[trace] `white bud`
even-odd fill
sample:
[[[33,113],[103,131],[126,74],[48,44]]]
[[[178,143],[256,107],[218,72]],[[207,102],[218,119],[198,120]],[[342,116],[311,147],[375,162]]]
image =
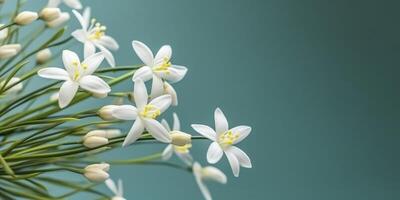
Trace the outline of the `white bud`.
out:
[[[125,198],[118,196],[114,196],[116,197],[111,198],[111,200],[127,200]]]
[[[6,59],[14,56],[18,54],[21,49],[21,45],[19,44],[7,44],[9,45],[4,45],[0,47],[0,59]]]
[[[59,93],[57,92],[53,94],[52,94],[49,99],[52,101],[58,101],[59,95]]]
[[[35,12],[28,11],[24,11],[20,13],[19,13],[14,20],[15,23],[19,25],[27,25],[38,19],[38,14]]]
[[[177,94],[175,90],[168,82],[164,82],[164,89],[165,93],[171,95],[172,100],[172,104],[170,105],[176,106],[178,105],[178,101]]]
[[[60,26],[67,22],[70,18],[70,17],[69,13],[65,12],[62,12],[59,17],[53,20],[46,23],[47,26],[51,28],[59,27]]]
[[[96,98],[101,98],[99,99],[103,98],[106,98],[108,95],[108,93],[92,93],[92,96]]]
[[[102,118],[104,120],[109,121],[117,119],[112,115],[113,110],[118,106],[114,105],[108,105],[103,107],[99,110],[99,112],[98,113],[101,119]]]
[[[85,138],[83,143],[84,145],[85,146],[89,148],[94,148],[104,145],[108,144],[108,142],[109,142],[107,138],[98,136],[90,136]]]
[[[180,131],[172,131],[170,137],[171,135],[171,144],[178,146],[183,146],[191,143],[191,136],[190,134],[184,133]]]
[[[100,163],[102,164],[96,164],[88,165],[84,170],[84,176],[89,180],[95,182],[103,182],[109,178],[109,174],[107,173],[110,167],[109,164],[105,163]]]
[[[23,84],[21,83],[23,82],[19,83],[9,89],[4,93],[8,94],[13,94],[17,93],[23,89]],[[20,81],[21,79],[17,77],[12,77],[8,83],[7,83],[6,87],[8,87]],[[1,88],[5,83],[5,81],[2,81],[0,84]]]
[[[103,130],[93,130],[87,133],[84,137],[84,139],[90,137],[94,136],[108,138],[108,139],[116,137],[120,135],[121,133],[121,131],[117,129],[107,129]]]
[[[52,54],[50,50],[51,49],[45,48],[47,49],[44,49],[40,51],[36,54],[36,62],[39,64],[43,64],[47,62],[51,58]]]
[[[7,38],[8,34],[8,28],[6,28],[0,31],[0,40],[5,40],[3,39]],[[4,26],[4,24],[0,24],[0,27]]]
[[[41,11],[39,15],[42,20],[47,21],[45,22],[51,21],[60,17],[61,13],[60,9],[58,8],[52,8],[46,7],[48,8],[45,8]]]

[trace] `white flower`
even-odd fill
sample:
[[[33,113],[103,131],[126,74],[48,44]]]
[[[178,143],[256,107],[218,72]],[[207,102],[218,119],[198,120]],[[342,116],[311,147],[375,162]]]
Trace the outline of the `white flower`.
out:
[[[132,79],[134,81],[139,78],[146,81],[153,79],[151,93],[152,98],[159,96],[168,92],[164,89],[169,86],[168,90],[171,91],[172,86],[169,85],[165,86],[164,84],[164,80],[171,83],[175,83],[183,79],[187,72],[187,68],[183,66],[173,65],[171,62],[172,50],[169,45],[165,45],[161,47],[155,57],[149,47],[143,43],[139,41],[133,41],[132,45],[135,52],[145,65],[136,71]],[[176,92],[175,97],[176,99]]]
[[[193,168],[192,168],[195,179],[203,195],[206,200],[212,200],[211,194],[206,186],[203,181],[206,180],[210,180],[221,183],[222,184],[226,184],[227,182],[227,178],[225,174],[221,171],[215,167],[209,166],[203,168],[199,163],[195,162],[193,165]]]
[[[35,12],[28,11],[24,11],[20,13],[15,17],[14,22],[19,25],[27,25],[38,19],[39,15]]]
[[[47,7],[58,7],[62,2],[68,6],[74,9],[82,9],[82,5],[79,0],[49,0]]]
[[[111,91],[110,86],[104,81],[98,77],[91,74],[97,69],[104,58],[103,53],[97,53],[92,55],[87,58],[81,63],[79,58],[76,53],[68,50],[64,50],[62,55],[64,66],[66,70],[59,68],[52,67],[48,68],[44,68],[38,71],[38,75],[44,78],[60,80],[66,81],[62,85],[59,92],[59,96],[58,100],[60,108],[64,108],[71,102],[80,86],[83,89],[92,93],[107,93]]]
[[[118,50],[119,46],[117,42],[113,38],[105,34],[106,28],[107,27],[103,26],[94,19],[90,20],[90,8],[86,8],[82,15],[73,9],[73,12],[80,23],[82,27],[82,29],[75,30],[72,35],[75,39],[84,44],[84,54],[85,58],[95,53],[97,47],[102,52],[103,52],[105,57],[109,64],[113,67],[115,66],[115,62],[114,58],[112,54],[109,50]]]
[[[123,196],[123,186],[122,181],[120,178],[118,181],[118,187],[113,180],[109,179],[108,178],[105,182],[106,186],[113,192],[115,196],[110,199],[113,200],[126,200]]]
[[[113,108],[112,113],[115,118],[123,120],[135,120],[133,125],[123,143],[123,146],[126,146],[136,141],[141,135],[145,129],[156,139],[161,142],[168,143],[172,141],[167,130],[155,119],[165,111],[171,104],[171,95],[166,95],[160,96],[154,99],[148,103],[148,95],[146,87],[144,83],[140,78],[135,81],[133,94],[136,107],[131,105],[123,105]]]
[[[171,144],[168,145],[164,150],[162,154],[163,161],[164,160],[168,160],[171,158],[173,153],[181,159],[184,163],[188,165],[192,165],[193,159],[191,155],[190,154],[190,149],[192,146],[190,142],[190,141],[183,145],[174,145],[173,142],[173,136],[172,139]],[[172,130],[170,127],[167,122],[163,119],[161,122],[162,124],[172,136],[174,134],[179,134],[180,130],[180,122],[178,117],[176,113],[174,113],[173,116],[174,120]]]
[[[102,182],[108,179],[109,178],[109,174],[107,172],[109,171],[110,167],[110,165],[106,163],[102,163],[100,164],[91,164],[84,168],[84,176],[89,180],[95,182]]]
[[[209,163],[214,164],[220,160],[224,152],[227,157],[231,167],[234,175],[237,177],[239,176],[240,166],[247,168],[251,168],[252,166],[250,159],[247,154],[237,147],[232,146],[240,142],[244,139],[249,135],[251,131],[251,127],[247,126],[238,126],[234,128],[229,129],[227,120],[223,112],[218,108],[217,108],[214,115],[215,121],[215,131],[208,126],[204,125],[192,124],[192,128],[205,137],[213,141],[208,150],[207,155],[207,159]]]

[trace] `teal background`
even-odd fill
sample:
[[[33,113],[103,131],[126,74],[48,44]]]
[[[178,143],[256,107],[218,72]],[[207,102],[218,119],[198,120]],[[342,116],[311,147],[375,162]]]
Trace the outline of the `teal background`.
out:
[[[183,130],[194,134],[190,127],[191,123],[213,124],[213,111],[218,106],[223,109],[231,125],[249,125],[253,127],[252,134],[239,145],[252,159],[253,169],[242,169],[240,178],[233,178],[225,157],[217,166],[225,171],[229,179],[228,185],[208,184],[215,199],[332,200],[380,199],[393,200],[400,198],[399,124],[400,99],[399,92],[400,14],[398,1],[314,0],[199,0],[88,0],[83,3],[92,7],[94,16],[108,27],[108,34],[116,38],[122,48],[115,54],[119,66],[140,63],[130,46],[133,39],[145,42],[155,51],[163,44],[173,45],[173,63],[185,65],[190,69],[184,80],[175,85],[179,94],[180,106],[172,109],[178,113],[183,123]],[[122,166],[111,169],[111,175],[115,178],[122,178],[125,183],[125,194],[128,199],[173,199],[178,200],[202,198],[191,174],[169,168],[146,166]],[[117,151],[110,156],[128,158],[164,149],[163,144],[149,147],[139,146]],[[195,142],[193,150],[195,157],[204,164],[209,141]],[[37,1],[30,1],[28,7],[35,9],[43,5]],[[128,82],[119,90],[131,90],[132,84]],[[71,30],[78,27],[73,18]],[[125,129],[132,124],[127,121]],[[97,102],[93,98],[90,103]]]

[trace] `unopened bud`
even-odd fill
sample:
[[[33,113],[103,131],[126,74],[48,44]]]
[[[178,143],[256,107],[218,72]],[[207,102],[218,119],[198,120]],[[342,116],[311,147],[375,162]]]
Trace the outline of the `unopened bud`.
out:
[[[7,38],[8,34],[8,28],[6,28],[0,31],[0,40],[5,40],[3,39]],[[0,27],[4,26],[4,24],[0,24]]]
[[[47,21],[45,22],[51,21],[60,17],[61,13],[60,9],[58,8],[52,8],[46,7],[48,8],[45,8],[41,11],[39,15],[42,20]]]
[[[177,94],[175,90],[168,82],[164,82],[164,92],[167,94],[171,95],[172,102],[171,105],[176,106],[178,105],[178,101]]]
[[[100,163],[102,164],[96,164],[88,165],[84,170],[84,176],[89,180],[95,182],[103,182],[109,178],[109,174],[107,173],[110,167],[109,164],[105,163]]]
[[[92,96],[96,98],[101,98],[99,99],[103,98],[106,98],[108,95],[108,93],[92,93]]]
[[[27,25],[38,19],[38,14],[35,12],[28,11],[24,11],[20,13],[19,13],[14,20],[15,23],[19,25]]]
[[[99,110],[98,115],[104,120],[109,121],[117,119],[112,115],[113,110],[118,106],[115,105],[108,105],[103,107]]]
[[[47,49],[44,49],[38,52],[36,56],[36,62],[39,64],[43,64],[47,62],[51,58],[52,54],[50,50],[51,49],[45,48]]]
[[[107,129],[103,130],[93,130],[87,133],[84,137],[84,139],[90,137],[96,136],[97,137],[101,137],[108,138],[108,139],[116,137],[120,135],[121,133],[121,131],[117,129]]]
[[[88,147],[89,148],[94,148],[108,144],[108,142],[109,142],[107,138],[98,136],[88,136],[90,137],[86,137],[83,142],[84,146]]]
[[[9,45],[4,45],[0,47],[0,59],[6,59],[14,56],[18,54],[21,49],[21,45],[19,44],[7,44]]]
[[[17,77],[12,77],[7,84],[5,88],[6,88],[12,85],[14,86],[9,89],[4,93],[9,94],[13,94],[17,93],[23,89],[23,85],[22,82],[17,84],[15,83],[19,82],[21,79]],[[5,83],[5,81],[2,81],[0,84],[0,85],[2,88]],[[16,84],[15,86],[14,83],[15,84]]]
[[[180,131],[172,131],[171,135],[171,144],[178,146],[183,146],[191,143],[191,135],[186,133],[184,133]]]
[[[70,17],[69,13],[66,12],[62,12],[58,18],[52,20],[47,22],[46,25],[51,28],[59,27],[60,26],[67,22],[70,18]]]

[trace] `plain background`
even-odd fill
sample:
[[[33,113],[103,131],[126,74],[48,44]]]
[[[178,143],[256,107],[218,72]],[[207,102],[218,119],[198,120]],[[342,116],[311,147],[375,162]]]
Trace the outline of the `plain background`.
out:
[[[183,130],[195,134],[190,127],[191,122],[213,125],[213,112],[216,107],[222,108],[232,126],[249,125],[253,127],[252,134],[239,145],[252,159],[254,169],[242,169],[240,178],[233,178],[225,157],[217,166],[225,171],[229,179],[228,185],[208,184],[215,199],[220,199],[327,200],[364,200],[371,199],[394,200],[400,198],[399,118],[400,104],[399,86],[400,48],[400,14],[398,1],[315,0],[114,0],[83,0],[83,4],[92,6],[93,15],[108,28],[107,33],[117,39],[121,47],[115,55],[118,65],[129,65],[141,63],[130,46],[133,39],[145,42],[155,51],[163,44],[170,44],[173,48],[173,63],[186,65],[190,69],[184,80],[174,86],[179,94],[180,106],[171,110],[178,113],[182,120]],[[170,199],[181,200],[202,198],[191,174],[170,168],[146,166],[122,166],[111,169],[111,176],[124,179],[126,199]],[[115,151],[112,157],[131,158],[148,153],[161,151],[165,145],[156,145],[147,147],[141,146]],[[194,143],[194,156],[204,165],[209,140]],[[28,8],[39,9],[45,1],[28,2]],[[128,82],[118,90],[130,91],[133,85]],[[70,31],[79,26],[72,17]],[[123,128],[128,129],[132,122],[127,122]],[[164,115],[171,122],[170,112]]]

